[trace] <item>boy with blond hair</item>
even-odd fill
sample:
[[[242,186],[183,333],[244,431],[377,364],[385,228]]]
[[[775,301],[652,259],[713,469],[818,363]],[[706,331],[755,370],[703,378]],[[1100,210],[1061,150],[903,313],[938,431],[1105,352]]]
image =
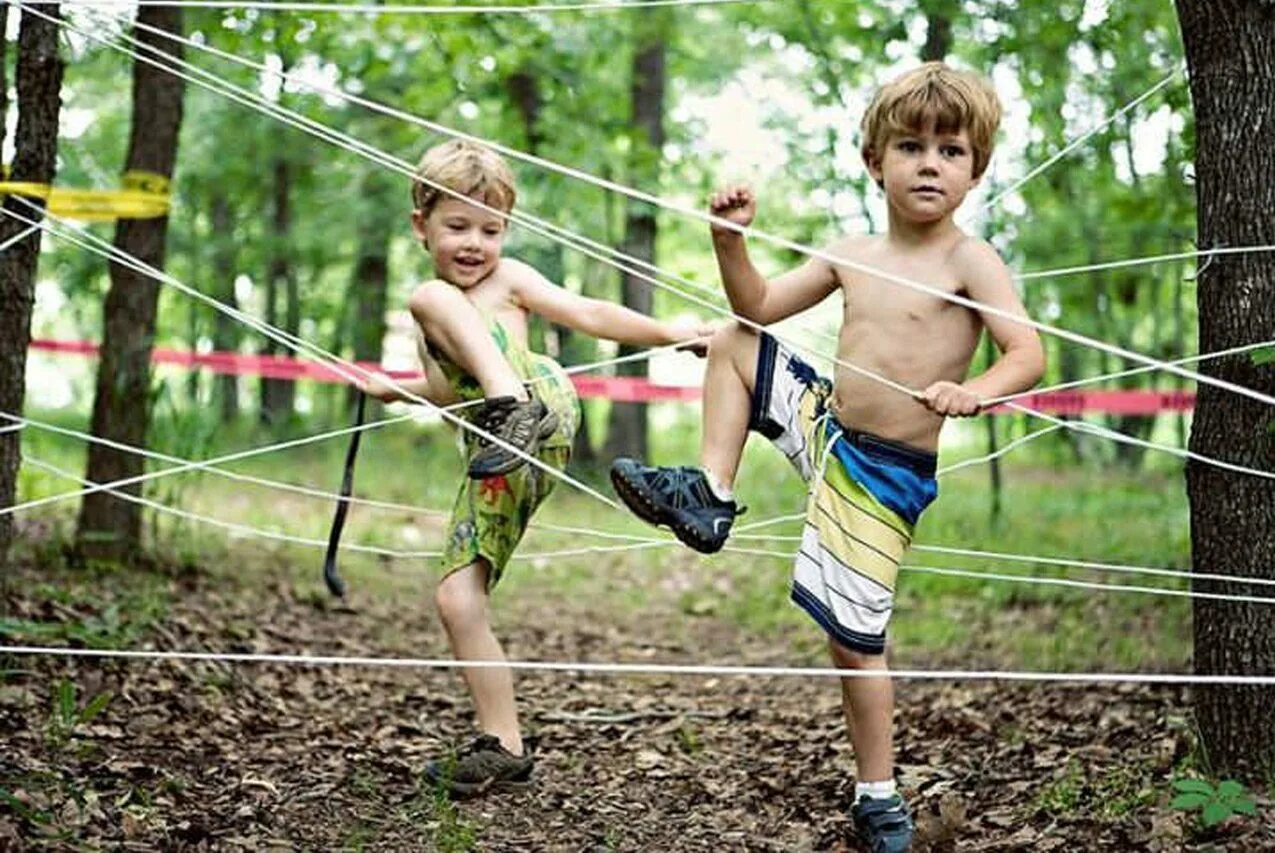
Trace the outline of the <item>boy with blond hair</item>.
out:
[[[714,330],[697,322],[665,323],[613,303],[582,297],[555,285],[527,264],[502,256],[507,217],[517,198],[513,175],[498,153],[475,143],[454,140],[429,149],[420,162],[412,186],[411,229],[433,260],[436,278],[417,287],[408,302],[418,330],[418,351],[425,375],[399,384],[406,390],[441,406],[482,399],[481,405],[460,411],[477,429],[464,431],[468,477],[462,482],[447,532],[436,604],[452,650],[458,659],[504,661],[503,651],[489,624],[489,598],[531,517],[549,493],[556,478],[524,458],[533,457],[557,472],[565,469],[580,413],[573,385],[558,363],[527,348],[528,315],[533,313],[586,334],[628,344],[654,346],[695,341]],[[459,796],[525,784],[530,778],[534,762],[522,743],[510,669],[467,668],[462,672],[474,701],[481,735],[452,761],[430,763],[426,774]],[[381,376],[363,384],[365,393],[387,402],[406,398]],[[518,452],[486,439],[492,434]]]
[[[629,458],[615,460],[612,481],[627,506],[648,522],[669,526],[685,544],[708,554],[722,548],[738,510],[731,491],[749,429],[772,440],[812,486],[790,597],[828,633],[832,658],[840,668],[877,671],[883,676],[842,678],[843,705],[858,769],[852,813],[857,831],[873,851],[908,850],[914,825],[893,780],[893,684],[886,674],[886,628],[892,609],[898,564],[910,543],[920,514],[936,495],[936,451],[944,418],[975,415],[984,400],[1030,388],[1044,371],[1043,351],[1033,328],[995,314],[973,311],[860,270],[866,268],[917,281],[1016,315],[1026,316],[1007,269],[990,245],[961,231],[953,215],[987,168],[1000,116],[998,97],[984,78],[929,62],[880,88],[863,119],[862,158],[888,203],[888,230],[884,235],[845,236],[832,243],[825,254],[856,263],[856,269],[816,258],[769,281],[754,267],[740,232],[714,224],[713,244],[724,287],[736,315],[765,327],[840,293],[845,304],[833,379],[823,378],[774,337],[737,323],[718,332],[711,341],[705,383],[700,468],[649,467]],[[714,194],[711,213],[740,226],[749,226],[757,210],[754,194],[740,185]],[[1000,349],[1000,357],[984,374],[965,378],[984,327]],[[843,366],[848,363],[916,391],[913,397]]]

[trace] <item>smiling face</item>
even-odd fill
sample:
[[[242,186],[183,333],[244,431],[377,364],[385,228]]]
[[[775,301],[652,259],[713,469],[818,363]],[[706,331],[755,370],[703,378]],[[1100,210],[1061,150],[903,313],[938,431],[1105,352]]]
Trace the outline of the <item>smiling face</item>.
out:
[[[486,278],[495,268],[500,258],[505,232],[505,220],[498,214],[462,200],[450,197],[438,201],[426,215],[418,210],[412,213],[413,230],[433,259],[437,276],[461,288],[472,287]]]
[[[924,129],[894,135],[888,139],[880,156],[873,152],[867,158],[868,170],[875,181],[884,188],[890,208],[908,220],[919,223],[934,222],[952,215],[978,181],[974,174],[974,156],[967,132],[963,128],[953,132],[939,132],[932,121]]]

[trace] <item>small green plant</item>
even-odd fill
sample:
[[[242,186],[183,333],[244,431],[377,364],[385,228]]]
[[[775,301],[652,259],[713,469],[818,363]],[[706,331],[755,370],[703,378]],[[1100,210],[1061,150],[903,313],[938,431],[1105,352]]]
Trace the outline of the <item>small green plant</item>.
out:
[[[65,745],[74,734],[78,727],[88,723],[104,710],[114,696],[111,692],[103,692],[93,697],[82,707],[78,706],[75,683],[64,678],[59,683],[52,696],[50,717],[46,730],[47,742],[52,749],[59,749]]]
[[[1201,826],[1208,828],[1216,826],[1235,814],[1256,815],[1256,803],[1241,783],[1231,779],[1223,780],[1215,786],[1206,780],[1194,778],[1173,780],[1173,787],[1178,793],[1170,802],[1170,808],[1189,813],[1196,812]]]
[[[1062,774],[1038,793],[1034,806],[1039,810],[1052,815],[1068,814],[1078,810],[1085,792],[1085,774],[1078,761],[1070,760]]]
[[[678,746],[685,755],[693,756],[702,750],[702,743],[698,734],[691,724],[683,722],[675,732]]]

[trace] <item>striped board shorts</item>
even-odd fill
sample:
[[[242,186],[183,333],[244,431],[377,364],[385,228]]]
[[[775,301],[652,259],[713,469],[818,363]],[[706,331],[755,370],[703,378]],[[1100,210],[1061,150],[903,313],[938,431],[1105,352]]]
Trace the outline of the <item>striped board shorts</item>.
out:
[[[841,425],[829,407],[833,384],[772,337],[762,332],[749,426],[772,441],[812,487],[791,586],[791,599],[810,614],[834,640],[849,649],[866,654],[884,654],[887,624],[892,612],[898,564],[911,542],[918,517],[937,495],[936,454]]]

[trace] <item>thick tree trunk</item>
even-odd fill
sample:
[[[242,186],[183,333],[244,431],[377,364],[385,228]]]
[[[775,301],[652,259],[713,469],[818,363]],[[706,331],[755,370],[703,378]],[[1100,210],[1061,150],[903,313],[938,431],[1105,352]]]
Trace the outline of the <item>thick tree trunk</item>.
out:
[[[109,265],[111,283],[104,306],[104,330],[92,419],[92,434],[132,445],[144,445],[151,411],[150,362],[156,325],[159,281],[113,262]],[[182,114],[183,80],[143,62],[134,64],[132,125],[125,169],[172,178]],[[82,553],[118,560],[135,551],[140,539],[141,507],[100,491],[84,497],[76,537]],[[163,268],[168,221],[164,218],[118,221],[113,245],[155,268]],[[95,444],[90,445],[86,478],[95,482],[107,482],[138,475],[145,469],[142,457]],[[181,9],[145,6],[138,11],[138,22],[179,34],[183,28]],[[135,36],[156,49],[180,58],[182,49],[176,43],[139,29]],[[141,490],[136,484],[128,489],[135,494]]]
[[[666,139],[663,121],[666,79],[666,40],[671,19],[665,9],[637,17],[638,37],[632,72],[631,97],[633,127],[641,132],[641,138],[631,147],[630,176],[634,185],[658,193],[662,152]],[[612,407],[606,449],[608,456],[629,456],[643,458],[647,456],[647,406],[643,403],[615,403]],[[657,233],[656,209],[645,203],[629,200],[626,207],[624,251],[630,255],[654,264]],[[622,301],[628,308],[650,315],[653,308],[652,286],[647,282],[625,272],[622,277]],[[640,360],[619,365],[618,375],[648,376],[648,361]],[[620,346],[620,356],[636,352],[636,347]]]
[[[233,308],[238,307],[235,289],[236,269],[236,245],[230,203],[226,193],[219,188],[214,194],[210,207],[210,214],[213,233],[212,265],[213,287],[217,299]],[[214,381],[214,401],[221,423],[231,423],[239,417],[239,378],[233,374],[219,374]],[[218,310],[213,317],[213,348],[217,351],[237,351],[239,344],[239,328],[236,321]]]
[[[1188,60],[1197,131],[1196,163],[1199,243],[1201,247],[1275,244],[1275,151],[1269,143],[1275,136],[1275,4],[1256,0],[1176,0]],[[1187,467],[1194,571],[1275,578],[1275,481],[1191,463]],[[1196,690],[1194,702],[1198,725],[1212,772],[1220,776],[1234,775],[1260,782],[1275,777],[1275,687],[1215,687]],[[1205,352],[1275,337],[1275,257],[1255,254],[1214,260],[1198,282],[1199,350]],[[1195,603],[1195,665],[1198,672],[1275,676],[1275,623],[1267,606],[1197,599]],[[1201,386],[1190,441],[1191,450],[1267,471],[1275,470],[1275,408],[1207,386]],[[1246,356],[1208,361],[1200,367],[1205,372],[1270,394],[1275,393],[1275,366],[1256,367]],[[1196,582],[1195,588],[1222,591],[1216,583]]]
[[[57,49],[57,24],[25,13],[21,20],[16,75],[18,112],[12,180],[45,184],[51,183],[55,174],[60,91],[64,66]],[[40,242],[39,234],[34,232],[0,253],[0,365],[0,411],[20,416],[24,407],[26,361]],[[11,431],[0,434],[0,506],[14,505],[17,473],[20,462],[20,433]],[[42,211],[13,196],[4,200],[4,210],[30,220],[42,219]],[[6,216],[0,218],[0,245],[29,230],[31,226]],[[12,534],[12,515],[0,516],[0,565],[5,565]],[[45,15],[59,16],[59,6],[40,7]],[[7,108],[4,95],[0,95],[0,107]],[[0,52],[0,69],[5,57]],[[0,43],[5,35],[0,29]]]

